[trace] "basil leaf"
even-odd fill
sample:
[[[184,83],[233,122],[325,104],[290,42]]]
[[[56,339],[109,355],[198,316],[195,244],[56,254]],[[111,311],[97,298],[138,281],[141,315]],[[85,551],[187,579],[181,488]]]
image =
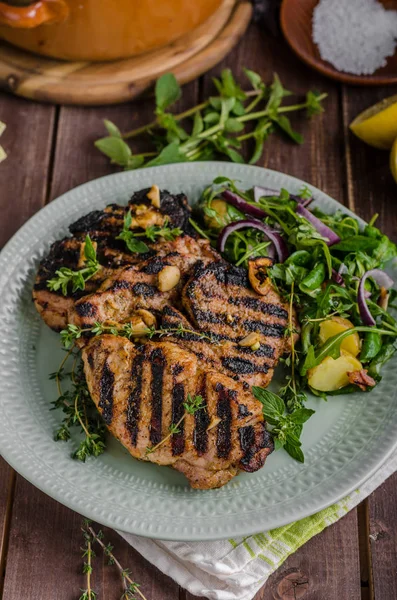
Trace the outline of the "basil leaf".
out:
[[[184,162],[187,160],[186,155],[182,153],[178,142],[172,142],[165,147],[156,158],[146,163],[146,167],[156,166],[173,163]]]
[[[289,418],[292,422],[300,425],[305,423],[315,412],[314,410],[305,408],[301,408],[294,411],[294,412],[289,415]]]
[[[273,393],[266,389],[256,386],[252,386],[252,392],[255,398],[261,402],[263,406],[263,411],[265,418],[277,419],[283,415],[285,410],[285,406],[283,400],[277,395]]]
[[[303,136],[297,132],[293,130],[289,119],[284,115],[276,115],[271,114],[272,121],[278,125],[292,140],[299,144],[302,144],[304,140]]]
[[[249,69],[245,68],[243,70],[246,76],[255,90],[264,90],[266,86],[265,85],[262,81],[262,80],[261,76],[257,73]]]
[[[181,95],[181,89],[173,73],[166,73],[157,80],[155,88],[155,92],[156,106],[158,111],[161,112],[179,99]]]
[[[87,235],[85,239],[84,252],[85,259],[88,261],[96,262],[97,258],[96,253],[96,251],[92,243],[91,239],[89,235]]]
[[[197,112],[196,112],[194,117],[192,133],[192,137],[196,137],[197,136],[203,131],[204,127],[203,119],[200,111],[199,111]]]
[[[118,127],[112,122],[110,120],[104,119],[104,124],[109,134],[109,136],[121,138],[123,136],[122,135]]]
[[[94,145],[103,153],[110,158],[112,162],[121,166],[127,165],[132,153],[130,148],[126,142],[120,138],[110,136],[97,140]]]
[[[301,463],[304,463],[304,455],[300,447],[295,446],[287,442],[284,444],[284,448],[290,456],[296,460]]]

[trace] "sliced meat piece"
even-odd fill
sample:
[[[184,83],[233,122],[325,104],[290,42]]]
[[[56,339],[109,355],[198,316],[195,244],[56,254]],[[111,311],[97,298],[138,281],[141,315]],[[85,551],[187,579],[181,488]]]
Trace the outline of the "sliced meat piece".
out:
[[[183,308],[194,327],[200,332],[209,333],[217,340],[232,343],[219,353],[222,365],[228,372],[249,384],[267,386],[273,375],[273,370],[284,351],[286,342],[285,334],[288,323],[288,307],[274,290],[269,291],[264,299],[251,289],[246,270],[234,267],[223,261],[204,265],[198,264],[185,285],[182,294]],[[242,346],[246,337],[254,332],[260,346]]]
[[[272,442],[266,430],[260,403],[237,382],[222,374],[205,369],[195,354],[171,342],[150,342],[137,346],[123,338],[110,335],[104,335],[92,339],[83,351],[85,372],[91,396],[109,429],[135,458],[173,467],[186,475],[193,488],[206,489],[223,486],[241,470],[252,472],[261,468],[272,449]],[[203,407],[193,415],[185,410],[184,404],[188,399],[188,393],[192,396],[200,395],[203,399]],[[171,425],[178,426],[178,431],[170,435]]]
[[[188,236],[183,236],[171,242],[164,242],[163,248],[158,244],[158,252],[156,256],[133,266],[118,270],[102,284],[98,291],[77,301],[71,311],[69,317],[70,322],[83,328],[89,328],[96,322],[126,322],[137,308],[160,310],[167,304],[173,303],[178,304],[183,282],[183,277],[198,260],[206,262],[213,259],[215,254],[208,243],[198,242]],[[169,291],[160,292],[158,284],[159,273],[167,266],[173,266],[179,269],[181,277],[179,283]]]

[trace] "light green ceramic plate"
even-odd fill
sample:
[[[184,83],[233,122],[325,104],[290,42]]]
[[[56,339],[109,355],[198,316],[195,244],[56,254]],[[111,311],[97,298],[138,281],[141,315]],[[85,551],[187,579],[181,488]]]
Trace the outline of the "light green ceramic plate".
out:
[[[242,186],[261,185],[298,192],[303,182],[283,174],[255,167],[213,162],[173,165],[117,174],[99,179],[74,189],[44,208],[20,229],[0,254],[0,378],[0,453],[19,473],[50,496],[78,512],[111,527],[144,536],[175,540],[208,540],[249,534],[283,525],[323,509],[354,490],[379,467],[397,445],[397,377],[396,360],[386,365],[383,382],[370,394],[355,394],[330,398],[328,402],[311,397],[308,405],[317,411],[304,429],[303,444],[306,460],[304,465],[294,462],[283,450],[272,454],[262,470],[253,474],[243,473],[220,490],[196,491],[189,488],[183,475],[168,468],[140,462],[134,459],[114,440],[110,442],[108,451],[98,459],[90,459],[84,465],[70,458],[71,444],[53,441],[53,432],[60,416],[48,410],[56,395],[54,383],[48,380],[48,374],[57,369],[62,355],[58,336],[42,323],[31,302],[31,290],[38,262],[46,254],[51,243],[67,233],[67,226],[83,214],[112,202],[126,203],[133,192],[154,183],[173,192],[184,191],[194,203],[202,189],[220,174],[241,180]],[[340,205],[322,192],[312,187],[317,205],[327,212],[334,212]]]

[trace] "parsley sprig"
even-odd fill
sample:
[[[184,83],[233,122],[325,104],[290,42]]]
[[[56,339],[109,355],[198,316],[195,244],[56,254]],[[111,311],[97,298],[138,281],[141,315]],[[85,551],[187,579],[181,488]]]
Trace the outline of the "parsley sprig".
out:
[[[132,217],[130,209],[126,215],[125,215],[123,224],[123,228],[120,234],[116,238],[124,241],[129,251],[133,253],[145,253],[149,251],[149,247],[142,241],[137,238],[135,233],[130,229],[132,222]]]
[[[259,160],[263,151],[264,143],[273,132],[280,132],[299,144],[303,143],[303,136],[294,130],[287,114],[296,111],[304,111],[309,118],[323,111],[322,102],[328,95],[309,90],[304,101],[293,104],[283,104],[285,98],[293,94],[284,88],[276,73],[270,85],[266,84],[258,74],[248,69],[244,69],[245,76],[253,88],[245,92],[236,81],[230,69],[224,69],[219,78],[212,79],[218,95],[211,96],[203,102],[179,114],[169,113],[169,109],[181,96],[181,89],[172,72],[164,75],[157,81],[155,89],[156,106],[155,111],[155,119],[146,125],[123,134],[114,123],[104,120],[108,136],[96,141],[95,146],[111,159],[112,163],[122,166],[126,170],[172,163],[201,160],[211,160],[220,157],[239,163],[245,162],[240,150],[244,141],[249,140],[253,142],[253,151],[249,161],[252,165]],[[155,149],[151,152],[133,154],[126,140],[144,135],[153,142]],[[247,124],[251,126],[245,130]]]
[[[87,235],[84,244],[84,267],[78,271],[74,271],[66,267],[63,267],[56,271],[55,277],[47,281],[47,287],[52,291],[58,291],[60,290],[65,297],[71,290],[73,294],[78,290],[84,290],[86,281],[96,275],[101,268],[100,262],[98,262],[96,250],[89,235]]]

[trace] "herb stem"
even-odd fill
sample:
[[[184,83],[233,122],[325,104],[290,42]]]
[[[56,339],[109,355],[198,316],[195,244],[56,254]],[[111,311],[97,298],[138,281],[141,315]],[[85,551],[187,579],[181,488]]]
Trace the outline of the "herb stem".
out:
[[[86,426],[82,420],[79,413],[78,406],[79,394],[76,394],[74,403],[75,413],[76,416],[87,438],[90,438],[91,436]]]
[[[105,546],[105,545],[98,535],[88,523],[86,528],[94,540],[100,545],[105,555],[109,557],[116,566],[120,572],[122,579],[124,589],[127,589],[125,585],[125,579],[132,586],[134,587],[134,592],[137,592],[143,600],[148,600],[145,596],[139,589],[139,588],[135,582],[133,582],[128,573],[122,566],[118,560],[109,548]]]
[[[159,442],[154,446],[147,450],[146,455],[150,454],[154,452],[166,442],[175,432],[176,431],[170,431],[166,437],[165,437]],[[185,418],[187,413],[184,413],[183,415],[175,425],[174,428],[177,429],[181,425]]]
[[[271,111],[268,109],[263,109],[265,110],[252,113],[248,114],[237,117],[237,121],[241,122],[245,122],[251,120],[258,119],[269,115]],[[284,107],[280,107],[277,109],[277,113],[282,113],[300,110],[308,107],[308,103],[304,101],[304,103],[286,106]],[[327,94],[321,94],[317,99],[319,103],[326,98]]]
[[[92,595],[91,583],[92,561],[92,549],[91,540],[87,540],[87,567],[88,565],[86,576],[87,574],[87,590],[88,600],[92,600],[93,596]]]
[[[136,137],[145,132],[159,125],[158,118],[148,124],[135,129],[125,133],[122,136],[123,139],[130,139]],[[178,114],[174,115],[174,119],[177,121],[183,120],[183,119],[191,116],[200,111],[204,109],[210,104],[210,100],[208,100],[197,105]],[[262,94],[262,92],[255,90],[251,90],[245,93],[246,97],[258,96]],[[260,97],[258,101],[261,99]]]

